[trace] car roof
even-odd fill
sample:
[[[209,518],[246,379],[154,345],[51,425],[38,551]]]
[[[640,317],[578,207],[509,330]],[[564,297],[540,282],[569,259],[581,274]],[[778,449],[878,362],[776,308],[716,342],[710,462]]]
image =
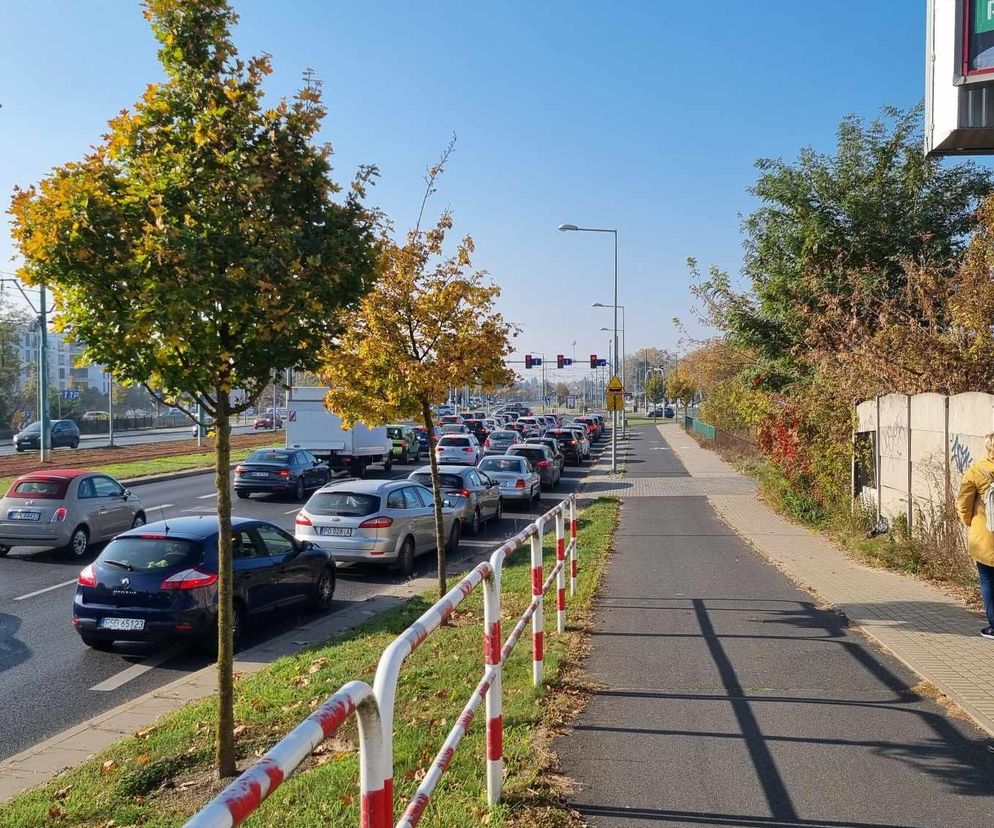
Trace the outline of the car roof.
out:
[[[330,482],[317,491],[322,492],[332,492],[338,490],[369,494],[377,494],[407,485],[413,485],[413,483],[405,478],[397,480],[386,480],[350,478]]]
[[[462,474],[471,470],[476,467],[466,465],[444,464],[440,464],[437,466],[439,473],[458,474]],[[410,474],[430,473],[431,469],[430,465],[426,465],[415,469]]]
[[[73,468],[67,468],[64,469],[38,470],[24,474],[17,478],[16,482],[27,480],[72,479],[84,475],[94,473],[90,470]]]
[[[122,533],[118,537],[133,537],[148,534],[165,534],[169,536],[202,541],[218,535],[218,517],[214,515],[200,515],[174,518],[155,521]],[[245,526],[262,524],[273,525],[268,521],[242,517],[232,516],[231,523],[233,531]]]

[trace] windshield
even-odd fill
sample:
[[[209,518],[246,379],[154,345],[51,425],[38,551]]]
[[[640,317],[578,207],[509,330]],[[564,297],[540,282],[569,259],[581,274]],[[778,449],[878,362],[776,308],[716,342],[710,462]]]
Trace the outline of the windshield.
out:
[[[271,463],[288,464],[290,461],[290,452],[268,449],[254,452],[248,458],[246,462],[253,463]]]
[[[335,491],[336,492],[321,492],[315,493],[305,507],[308,512],[315,515],[346,516],[365,516],[379,511],[380,505],[380,497],[363,493],[359,493]]]
[[[129,571],[146,572],[172,568],[183,568],[199,565],[202,561],[202,550],[199,544],[192,541],[180,539],[130,537],[124,537],[111,541],[98,556],[98,562]]]
[[[32,433],[40,432],[40,421],[34,421],[27,426],[22,430],[23,432]]]
[[[480,463],[479,468],[484,471],[498,473],[502,472],[509,473],[522,473],[522,461],[515,459],[491,458],[486,458]]]
[[[467,447],[471,445],[468,437],[454,437],[446,436],[439,439],[439,444],[443,446],[462,447]]]
[[[497,440],[500,441],[511,441],[517,437],[517,433],[512,431],[497,431],[490,434],[491,441]]]

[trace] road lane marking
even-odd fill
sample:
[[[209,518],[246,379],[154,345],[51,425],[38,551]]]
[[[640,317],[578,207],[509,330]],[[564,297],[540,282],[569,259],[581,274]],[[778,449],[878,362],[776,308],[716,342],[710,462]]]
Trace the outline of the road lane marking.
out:
[[[77,579],[74,579],[51,586],[14,598],[13,600],[18,601],[25,600],[63,587],[68,585],[77,583]]]
[[[151,510],[162,510],[174,507],[175,504],[168,503],[164,504],[161,504],[149,506],[144,506],[145,511],[147,512]]]
[[[178,654],[182,648],[178,646],[174,646],[154,656],[148,658],[127,668],[92,687],[91,691],[106,692],[112,691],[135,679]]]
[[[197,495],[197,499],[204,499],[213,498],[217,496],[217,492],[215,492],[204,495],[198,496]]]

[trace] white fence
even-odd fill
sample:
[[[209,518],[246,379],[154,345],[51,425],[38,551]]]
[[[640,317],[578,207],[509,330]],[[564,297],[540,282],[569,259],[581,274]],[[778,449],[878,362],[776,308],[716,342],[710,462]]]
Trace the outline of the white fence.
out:
[[[856,408],[857,419],[855,441],[858,448],[854,453],[853,474],[853,495],[888,519],[904,514],[911,524],[921,512],[943,508],[948,486],[955,492],[964,471],[975,461],[985,456],[984,436],[994,431],[994,394],[970,392],[949,396],[932,393],[914,395],[890,394],[860,403]],[[861,464],[861,456],[866,448],[871,459],[869,467]]]

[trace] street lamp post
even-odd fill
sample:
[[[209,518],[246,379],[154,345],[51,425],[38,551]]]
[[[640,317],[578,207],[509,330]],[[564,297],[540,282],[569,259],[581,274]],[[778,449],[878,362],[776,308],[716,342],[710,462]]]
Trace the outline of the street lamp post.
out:
[[[618,229],[580,227],[573,224],[559,224],[558,230],[564,232],[568,231],[583,232],[612,233],[614,238],[614,291],[613,308],[614,312],[613,327],[613,342],[614,346],[613,367],[613,374],[617,376],[618,370],[618,251]],[[617,472],[617,432],[618,418],[616,410],[613,414],[612,433],[612,472]]]
[[[625,361],[627,352],[625,336],[626,334],[625,309],[622,305],[618,306],[622,313],[621,331],[622,335],[621,362],[621,380],[627,394],[628,392]],[[627,410],[623,404],[622,417],[624,428],[627,432]],[[612,306],[597,302],[591,306],[597,308],[606,308]],[[616,365],[617,361],[617,337],[615,332],[615,337]],[[608,331],[607,327],[601,330]],[[616,367],[614,372],[617,373]]]

